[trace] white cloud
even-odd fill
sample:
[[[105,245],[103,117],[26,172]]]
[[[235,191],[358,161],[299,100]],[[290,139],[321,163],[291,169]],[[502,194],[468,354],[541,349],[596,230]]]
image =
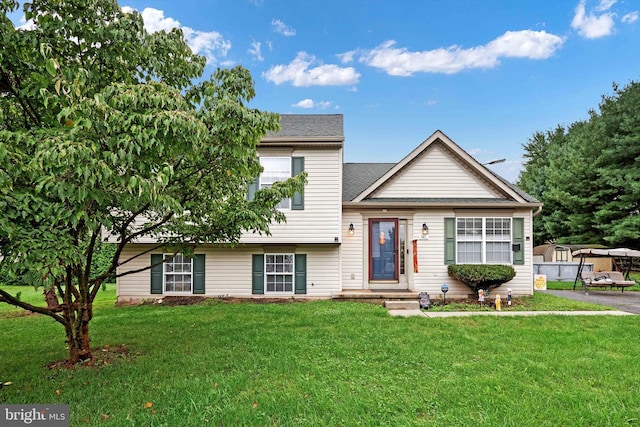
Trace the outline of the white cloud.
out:
[[[622,23],[626,23],[630,24],[633,23],[637,21],[639,17],[639,13],[638,11],[634,11],[626,14],[621,18]]]
[[[35,29],[35,24],[33,19],[25,20],[25,17],[23,16],[20,21],[20,25],[16,27],[16,29],[21,30],[25,30],[30,31]]]
[[[325,109],[330,107],[331,106],[331,102],[325,101],[314,101],[311,99],[306,98],[302,100],[297,103],[292,105],[292,107],[302,108],[306,109],[317,108]]]
[[[261,53],[261,43],[255,41],[251,43],[251,47],[248,51],[254,58],[255,59],[259,61],[263,61],[264,59]]]
[[[271,67],[267,72],[261,73],[265,79],[278,85],[289,81],[293,86],[301,87],[312,86],[347,85],[352,85],[358,83],[360,75],[353,67],[341,68],[334,64],[319,65],[315,67],[311,68],[317,62],[315,56],[307,54],[306,52],[299,52],[296,58],[289,65],[278,65]]]
[[[342,54],[338,54],[337,56],[341,61],[343,63],[349,63],[353,61],[355,56],[357,52],[357,50],[351,50],[353,51],[349,51]]]
[[[465,69],[482,68],[492,68],[498,65],[501,58],[513,58],[546,59],[555,53],[565,41],[561,37],[542,31],[522,30],[524,31],[509,31],[485,45],[464,49],[458,46],[454,46],[426,51],[412,52],[404,48],[395,47],[396,42],[392,40],[388,41],[369,51],[360,51],[360,61],[368,65],[385,70],[389,75],[404,76],[410,76],[418,72],[440,73],[451,74],[459,72]]]
[[[602,12],[609,10],[617,1],[618,0],[601,0],[599,5],[597,6],[596,6],[595,10]]]
[[[281,20],[277,19],[273,19],[272,22],[272,26],[274,27],[274,31],[288,37],[290,36],[294,36],[296,34],[296,30],[292,28],[285,25]]]
[[[597,15],[586,12],[586,0],[581,0],[576,7],[574,16],[571,25],[583,37],[591,39],[612,35],[615,25],[613,18],[613,13],[604,13]],[[605,12],[616,2],[611,0],[602,0],[596,10],[600,12]]]
[[[231,43],[225,39],[220,33],[215,31],[207,32],[197,30],[181,25],[180,22],[170,17],[165,17],[163,10],[152,8],[146,8],[141,12],[144,22],[144,27],[150,33],[154,33],[160,31],[170,31],[175,28],[181,28],[189,46],[194,53],[202,55],[206,57],[209,64],[215,64],[219,62],[222,64],[228,64],[228,61],[220,62],[220,58],[225,58],[231,47]],[[134,10],[133,8],[126,6],[122,8],[124,12],[130,12]]]

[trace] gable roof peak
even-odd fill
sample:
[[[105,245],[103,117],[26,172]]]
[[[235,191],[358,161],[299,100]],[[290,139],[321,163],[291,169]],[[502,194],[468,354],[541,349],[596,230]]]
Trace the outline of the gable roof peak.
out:
[[[396,176],[406,167],[425,152],[427,149],[435,143],[441,143],[454,156],[464,165],[485,181],[505,194],[514,200],[523,203],[534,202],[534,199],[524,193],[508,182],[491,171],[464,150],[442,131],[438,129],[407,155],[369,186],[352,199],[353,202],[361,202]]]

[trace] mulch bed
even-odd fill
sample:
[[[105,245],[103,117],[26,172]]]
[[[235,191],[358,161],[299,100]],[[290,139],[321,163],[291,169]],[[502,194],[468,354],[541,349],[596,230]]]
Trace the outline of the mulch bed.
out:
[[[117,346],[112,346],[108,344],[100,348],[92,350],[93,360],[83,362],[78,364],[70,364],[68,360],[54,361],[44,366],[49,369],[73,369],[85,367],[100,367],[118,362],[124,360],[128,360],[133,357],[125,344],[121,344]]]

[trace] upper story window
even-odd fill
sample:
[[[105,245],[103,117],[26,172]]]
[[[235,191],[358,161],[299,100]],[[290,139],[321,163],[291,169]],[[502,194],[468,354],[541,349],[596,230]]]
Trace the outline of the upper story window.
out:
[[[280,181],[284,181],[291,177],[291,172],[292,162],[290,157],[260,157],[260,162],[263,168],[263,171],[259,179],[259,188],[264,188],[269,187],[274,183]],[[290,209],[292,200],[287,198],[282,200],[278,206],[279,209]]]
[[[457,258],[459,263],[511,263],[511,254],[512,250],[511,243],[511,218],[457,218],[456,225]]]
[[[304,172],[305,158],[300,156],[288,157],[267,157],[259,157],[260,164],[263,168],[263,172],[250,183],[247,190],[247,197],[249,201],[254,200],[255,194],[260,188],[266,188],[272,186],[275,182],[284,181],[288,179]],[[288,198],[281,201],[277,208],[285,210],[305,210],[304,195],[304,191],[294,193],[293,198]]]

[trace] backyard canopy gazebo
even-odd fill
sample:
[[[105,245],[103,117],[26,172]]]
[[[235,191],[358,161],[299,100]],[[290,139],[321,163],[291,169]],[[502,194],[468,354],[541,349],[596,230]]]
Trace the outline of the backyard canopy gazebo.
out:
[[[621,266],[617,267],[621,269],[624,276],[628,281],[629,277],[629,274],[633,265],[634,260],[640,258],[640,250],[637,250],[625,248],[584,248],[572,252],[573,257],[579,257],[580,259],[579,265],[576,277],[574,281],[574,289],[577,282],[581,276],[584,265],[584,259],[588,257],[609,257],[620,261]]]

